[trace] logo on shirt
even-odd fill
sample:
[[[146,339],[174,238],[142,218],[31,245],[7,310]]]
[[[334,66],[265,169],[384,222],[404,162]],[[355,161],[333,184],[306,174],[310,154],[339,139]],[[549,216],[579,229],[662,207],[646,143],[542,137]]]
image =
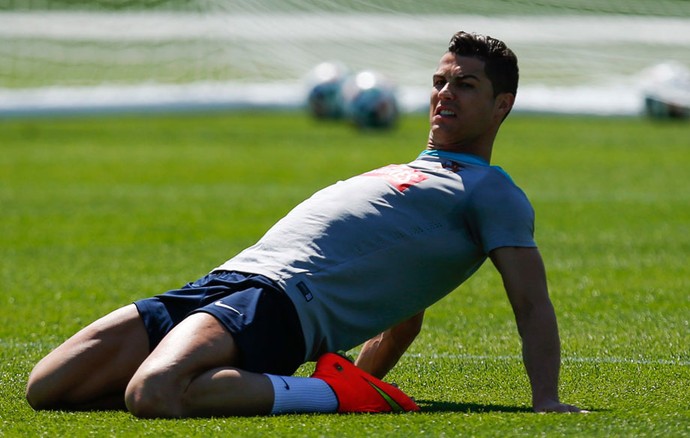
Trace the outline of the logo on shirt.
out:
[[[311,291],[303,281],[301,281],[296,284],[296,286],[303,296],[307,302],[311,301],[313,299],[313,295]]]
[[[451,160],[446,160],[442,162],[442,167],[445,169],[450,171],[454,173],[458,173],[462,167],[463,166],[459,163]]]
[[[383,178],[399,191],[402,192],[408,188],[429,178],[421,172],[406,165],[397,165],[393,164],[362,174],[362,176],[375,177]]]

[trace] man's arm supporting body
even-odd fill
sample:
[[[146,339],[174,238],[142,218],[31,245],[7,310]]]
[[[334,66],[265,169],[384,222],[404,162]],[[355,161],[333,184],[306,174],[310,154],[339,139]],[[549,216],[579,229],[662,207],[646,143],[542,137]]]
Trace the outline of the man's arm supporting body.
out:
[[[537,248],[504,247],[493,250],[490,255],[491,259],[501,275],[509,299],[514,312],[519,333],[522,339],[524,364],[531,384],[533,409],[537,412],[584,412],[575,406],[564,404],[559,401],[558,388],[560,365],[560,342],[555,312],[549,297],[544,264]],[[395,365],[417,336],[422,326],[424,311],[367,341],[363,346],[356,361],[356,365],[379,378],[383,378]]]
[[[541,256],[537,248],[502,247],[492,251],[489,256],[503,278],[503,283],[515,315],[518,331],[522,339],[524,364],[531,384],[533,409],[537,412],[581,412],[578,407],[560,403],[558,393],[558,385],[560,366],[560,342],[555,312],[549,297],[544,266]]]
[[[424,312],[422,311],[411,318],[387,330],[366,342],[363,346],[356,360],[355,364],[359,367],[378,378],[382,379],[395,365],[420,332],[423,322]]]

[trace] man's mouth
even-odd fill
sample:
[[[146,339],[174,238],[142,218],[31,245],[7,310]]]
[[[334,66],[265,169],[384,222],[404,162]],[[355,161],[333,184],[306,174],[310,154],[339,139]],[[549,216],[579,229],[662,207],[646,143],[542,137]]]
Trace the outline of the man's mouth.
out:
[[[436,116],[447,117],[457,117],[456,112],[447,108],[439,108],[435,113]]]

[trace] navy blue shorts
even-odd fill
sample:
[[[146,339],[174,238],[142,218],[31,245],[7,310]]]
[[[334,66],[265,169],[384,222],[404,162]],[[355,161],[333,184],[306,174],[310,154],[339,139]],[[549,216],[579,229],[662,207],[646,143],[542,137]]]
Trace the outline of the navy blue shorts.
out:
[[[253,372],[292,375],[304,361],[305,349],[303,333],[294,305],[285,293],[272,280],[260,275],[217,271],[179,289],[134,302],[149,334],[150,349],[153,350],[169,331],[190,314],[200,312],[211,314],[223,324],[235,341],[241,356],[239,368]]]

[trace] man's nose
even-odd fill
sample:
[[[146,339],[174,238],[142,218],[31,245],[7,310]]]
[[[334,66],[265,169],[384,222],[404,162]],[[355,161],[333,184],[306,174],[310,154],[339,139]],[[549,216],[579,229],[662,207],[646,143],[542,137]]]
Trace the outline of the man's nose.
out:
[[[446,100],[451,99],[453,98],[453,94],[451,90],[450,89],[450,83],[447,83],[440,89],[438,94],[440,98]]]

